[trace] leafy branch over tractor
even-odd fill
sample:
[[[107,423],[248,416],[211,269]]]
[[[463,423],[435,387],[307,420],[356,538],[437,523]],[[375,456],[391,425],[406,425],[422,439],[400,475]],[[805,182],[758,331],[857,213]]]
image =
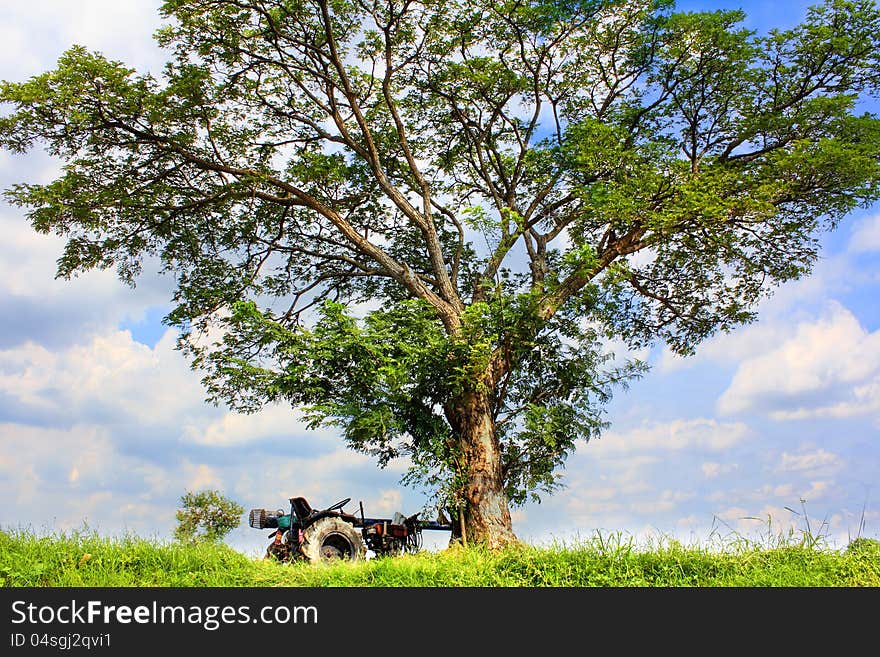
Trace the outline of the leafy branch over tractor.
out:
[[[337,560],[357,561],[365,558],[368,548],[378,556],[397,555],[406,552],[414,553],[422,548],[422,529],[452,531],[452,525],[443,522],[418,520],[419,512],[408,517],[398,512],[391,518],[366,518],[361,501],[359,516],[344,512],[343,508],[352,498],[346,498],[323,510],[315,510],[304,497],[291,497],[289,514],[282,510],[252,509],[249,514],[249,525],[256,529],[275,529],[269,536],[272,541],[267,548],[266,557],[285,562],[301,559],[314,563]]]

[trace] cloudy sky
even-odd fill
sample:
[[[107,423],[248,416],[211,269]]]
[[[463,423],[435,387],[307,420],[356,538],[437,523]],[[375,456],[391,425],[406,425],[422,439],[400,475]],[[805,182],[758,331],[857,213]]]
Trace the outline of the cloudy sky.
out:
[[[824,243],[822,258],[811,277],[782,288],[761,309],[759,322],[706,342],[692,359],[678,359],[659,346],[648,355],[653,371],[615,399],[608,410],[613,427],[599,440],[581,447],[567,461],[564,492],[513,513],[518,537],[537,543],[618,532],[639,541],[669,538],[698,543],[737,535],[756,540],[807,527],[839,547],[856,535],[877,537],[880,532],[880,292],[880,206],[853,213]],[[148,537],[170,538],[179,497],[188,489],[217,487],[246,507],[280,507],[290,495],[304,495],[319,507],[347,497],[362,501],[369,515],[416,512],[426,500],[421,493],[399,485],[400,469],[379,470],[369,458],[347,451],[334,431],[306,432],[290,409],[272,408],[254,416],[240,416],[206,404],[198,376],[174,347],[175,335],[158,321],[168,309],[172,282],[148,270],[134,290],[119,283],[111,272],[93,272],[68,282],[53,279],[62,240],[34,233],[19,210],[0,202],[0,497],[0,527],[29,527],[38,532],[91,528],[114,536],[129,531]],[[140,69],[158,72],[164,59],[150,37],[159,24],[158,0],[6,0],[0,30],[0,79],[19,81],[53,67],[58,56],[74,42]],[[788,26],[802,17],[805,2],[691,2],[682,8],[746,8],[749,27]],[[58,173],[58,163],[37,152],[23,158],[0,151],[0,189],[21,181],[50,181]],[[242,525],[228,541],[249,554],[261,551],[266,537]],[[428,546],[441,545],[446,536],[426,536]]]

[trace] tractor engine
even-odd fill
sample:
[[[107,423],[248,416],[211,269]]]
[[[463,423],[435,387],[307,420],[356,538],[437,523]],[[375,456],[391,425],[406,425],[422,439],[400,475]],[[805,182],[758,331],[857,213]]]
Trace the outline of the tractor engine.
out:
[[[282,510],[278,510],[273,512],[265,509],[252,509],[249,514],[249,526],[256,529],[272,529],[279,528],[283,530],[289,529],[291,522],[291,515],[286,513]]]
[[[421,530],[414,523],[399,513],[395,513],[391,523],[385,520],[366,525],[362,528],[362,534],[367,547],[378,555],[384,555],[389,554],[394,555],[403,553],[404,551],[415,552],[421,547]]]

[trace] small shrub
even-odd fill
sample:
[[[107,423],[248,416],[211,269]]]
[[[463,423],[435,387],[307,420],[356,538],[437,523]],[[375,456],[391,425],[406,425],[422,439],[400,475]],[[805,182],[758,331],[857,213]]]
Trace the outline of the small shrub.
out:
[[[233,529],[238,526],[244,508],[237,503],[225,497],[218,490],[204,490],[197,492],[187,491],[181,498],[182,508],[177,511],[178,526],[175,528],[174,535],[177,540],[184,542],[203,542],[218,543]]]

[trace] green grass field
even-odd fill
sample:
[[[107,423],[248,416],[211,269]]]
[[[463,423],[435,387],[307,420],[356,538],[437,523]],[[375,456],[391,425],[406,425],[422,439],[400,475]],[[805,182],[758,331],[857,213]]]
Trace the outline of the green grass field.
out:
[[[673,540],[641,547],[617,535],[592,537],[577,544],[548,547],[522,546],[495,553],[473,548],[458,548],[349,563],[313,565],[305,563],[281,564],[248,556],[225,545],[191,545],[147,540],[133,536],[107,538],[88,531],[40,535],[24,530],[0,531],[0,587],[240,587],[245,586],[292,587],[880,587],[880,540],[860,539],[844,550],[831,550],[817,541],[791,537],[767,545],[738,540],[703,547],[685,546]]]

